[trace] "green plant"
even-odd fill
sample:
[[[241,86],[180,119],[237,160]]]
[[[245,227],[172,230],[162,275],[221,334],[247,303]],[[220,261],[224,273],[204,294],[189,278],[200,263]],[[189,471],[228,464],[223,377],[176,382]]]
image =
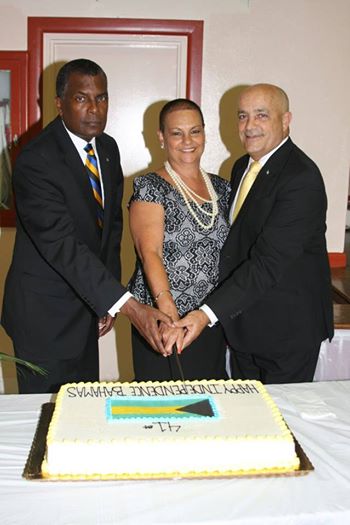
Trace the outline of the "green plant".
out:
[[[26,367],[34,373],[37,373],[41,375],[45,375],[47,374],[46,370],[42,369],[42,368],[27,361],[9,355],[2,352],[0,352],[0,361],[7,361],[15,363]]]

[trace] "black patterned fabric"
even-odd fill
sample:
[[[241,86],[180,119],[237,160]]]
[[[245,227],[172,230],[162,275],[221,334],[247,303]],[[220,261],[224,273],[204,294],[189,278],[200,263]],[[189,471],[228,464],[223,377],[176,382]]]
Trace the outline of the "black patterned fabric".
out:
[[[134,192],[130,201],[141,201],[155,203],[162,205],[164,209],[165,222],[164,227],[163,261],[168,277],[172,294],[180,316],[198,307],[218,282],[218,271],[220,251],[225,241],[229,230],[228,215],[228,206],[230,186],[227,181],[216,175],[210,175],[213,186],[217,194],[219,212],[211,229],[207,230],[202,228],[192,215],[178,190],[161,177],[154,173],[149,173],[134,179]],[[135,271],[129,283],[128,289],[141,303],[153,305],[153,300],[142,267],[141,261],[137,258]],[[211,212],[211,205],[205,202],[203,208]],[[202,213],[201,222],[208,222],[208,217]]]

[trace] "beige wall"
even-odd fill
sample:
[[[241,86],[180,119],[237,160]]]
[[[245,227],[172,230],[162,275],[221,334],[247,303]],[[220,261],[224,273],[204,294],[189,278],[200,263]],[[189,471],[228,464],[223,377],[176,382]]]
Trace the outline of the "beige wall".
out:
[[[327,241],[329,252],[343,252],[349,173],[350,129],[350,105],[348,99],[348,87],[350,83],[350,33],[349,28],[350,4],[348,0],[237,0],[181,0],[174,2],[159,0],[77,0],[48,1],[39,4],[36,0],[0,0],[0,49],[23,50],[27,48],[27,16],[46,16],[97,17],[153,18],[176,19],[204,19],[204,37],[202,105],[206,121],[207,143],[204,164],[205,168],[228,177],[233,160],[242,153],[237,141],[234,123],[235,111],[234,104],[239,86],[257,82],[271,82],[281,85],[290,96],[293,119],[291,130],[292,137],[318,164],[324,176],[329,200]],[[7,262],[0,251],[0,284],[7,270]],[[11,246],[14,233],[6,231],[0,246],[6,241]]]
[[[1,230],[0,241],[0,300],[2,303],[4,280],[11,260],[14,240],[14,233],[12,228],[4,228]],[[0,394],[4,391],[8,393],[13,393],[17,391],[17,386],[15,368],[11,363],[3,363],[0,367]],[[2,328],[0,328],[0,351],[12,355],[13,351],[11,340],[7,336]]]

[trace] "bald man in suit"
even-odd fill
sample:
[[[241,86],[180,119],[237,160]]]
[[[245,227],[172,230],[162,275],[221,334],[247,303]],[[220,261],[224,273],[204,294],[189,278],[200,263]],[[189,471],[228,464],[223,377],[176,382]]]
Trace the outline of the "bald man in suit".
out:
[[[313,161],[293,143],[289,136],[290,113],[288,97],[280,87],[268,84],[258,84],[247,88],[241,94],[238,111],[238,128],[241,141],[248,153],[235,163],[232,171],[231,228],[220,257],[220,281],[218,287],[206,299],[200,310],[192,312],[176,324],[187,329],[184,345],[190,343],[208,323],[222,323],[231,350],[231,369],[233,379],[258,379],[265,383],[312,382],[322,341],[333,336],[333,316],[331,294],[330,272],[325,240],[327,199],[321,173]],[[257,162],[257,174],[248,191],[244,182],[251,165]],[[243,192],[247,195],[241,204],[241,196]]]

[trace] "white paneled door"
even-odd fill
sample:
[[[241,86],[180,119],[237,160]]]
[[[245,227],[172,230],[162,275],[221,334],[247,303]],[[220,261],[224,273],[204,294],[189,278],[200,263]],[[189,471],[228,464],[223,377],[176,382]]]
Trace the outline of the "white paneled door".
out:
[[[149,129],[144,129],[145,117],[148,108],[158,102],[186,96],[187,38],[183,36],[153,35],[143,35],[46,33],[44,37],[44,63],[43,90],[44,94],[43,121],[45,125],[57,115],[54,103],[55,89],[55,80],[58,70],[63,63],[76,58],[88,58],[98,63],[107,74],[110,100],[108,121],[106,131],[116,139],[120,148],[124,173],[128,176],[145,169],[150,163],[150,153],[145,144],[144,135],[153,132]],[[151,123],[146,120],[146,124],[151,125],[155,134],[157,127],[157,121]]]

